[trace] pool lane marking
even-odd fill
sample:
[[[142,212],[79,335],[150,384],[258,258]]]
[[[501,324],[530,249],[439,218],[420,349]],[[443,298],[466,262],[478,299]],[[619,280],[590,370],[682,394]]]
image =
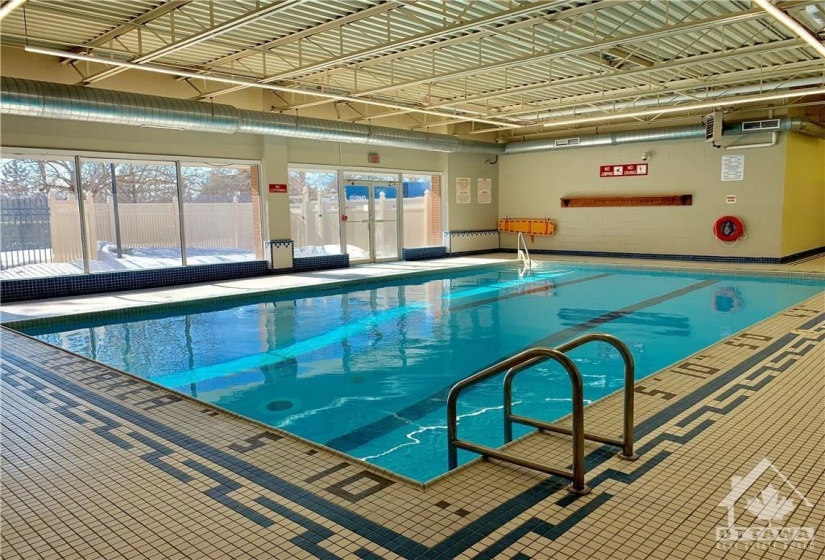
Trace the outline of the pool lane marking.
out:
[[[398,411],[328,441],[323,445],[347,453],[394,430],[408,425],[410,421],[415,421],[445,406],[447,395],[457,379],[441,389]],[[536,346],[553,347],[581,333],[603,324],[616,320],[636,311],[650,307],[718,283],[718,280],[704,280],[685,287],[593,318],[589,320],[554,333],[525,346],[522,350]]]
[[[492,284],[469,289],[456,292],[452,292],[442,296],[442,299],[453,300],[514,287],[522,286],[532,284],[557,277],[571,274],[575,271],[556,270],[541,273],[537,273],[528,277],[527,279],[519,278],[503,282],[499,282]]]
[[[150,378],[153,382],[169,387],[179,387],[252,369],[261,368],[290,360],[299,355],[315,351],[339,342],[344,338],[355,335],[362,331],[393,319],[404,316],[413,311],[421,311],[426,309],[427,305],[423,303],[414,303],[374,313],[320,335],[300,341],[286,347],[233,360],[187,370],[183,370]]]
[[[167,387],[174,388],[223,377],[249,370],[267,367],[290,360],[302,354],[312,352],[337,343],[343,338],[355,335],[369,328],[416,311],[427,311],[428,305],[424,303],[411,303],[404,306],[378,312],[314,337],[300,341],[286,347],[237,359],[151,377],[151,381]],[[436,317],[448,312],[453,312],[484,304],[538,292],[553,288],[554,286],[542,286],[520,293],[507,294],[498,298],[492,298],[448,308],[445,312],[436,312]],[[605,276],[610,274],[602,274],[557,284],[555,288]],[[565,271],[550,271],[544,276],[538,277],[533,283],[551,278],[551,275]],[[498,283],[495,291],[505,286],[510,286],[510,282]]]
[[[558,283],[554,283],[529,289],[522,292],[516,292],[499,296],[476,301],[449,307],[444,313],[450,312],[450,313],[514,298],[555,289],[580,283],[612,276],[614,275],[610,273],[603,273]]]

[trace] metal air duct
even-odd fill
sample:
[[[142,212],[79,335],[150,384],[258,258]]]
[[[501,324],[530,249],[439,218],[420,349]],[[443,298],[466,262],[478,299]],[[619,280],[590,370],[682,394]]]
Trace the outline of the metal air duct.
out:
[[[417,149],[430,151],[504,154],[504,146],[493,143],[459,139],[454,136],[328,120],[237,109],[233,106],[83,87],[6,77],[0,79],[0,113],[69,120],[223,133],[249,133]]]
[[[685,126],[590,135],[578,137],[578,142],[560,146],[559,138],[546,139],[531,141],[507,143],[505,154],[529,153],[542,151],[572,149],[586,147],[629,144],[633,143],[688,139],[694,138],[705,139],[705,125],[690,125]],[[800,117],[781,118],[779,130],[784,131],[796,131],[821,138],[825,138],[825,128]],[[743,130],[739,122],[725,123],[724,134],[749,134]]]

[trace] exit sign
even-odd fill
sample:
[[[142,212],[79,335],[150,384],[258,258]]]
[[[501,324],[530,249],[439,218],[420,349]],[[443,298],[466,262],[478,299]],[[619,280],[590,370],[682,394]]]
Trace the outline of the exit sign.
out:
[[[376,164],[380,163],[380,157],[378,153],[369,153],[368,156],[368,162],[371,164]]]

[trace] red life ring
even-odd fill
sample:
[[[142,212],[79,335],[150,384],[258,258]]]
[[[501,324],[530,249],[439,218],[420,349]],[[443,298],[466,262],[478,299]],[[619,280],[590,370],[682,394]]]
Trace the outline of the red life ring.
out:
[[[714,228],[714,233],[719,240],[729,242],[735,241],[741,238],[744,233],[744,227],[742,221],[738,218],[734,216],[722,216],[716,222]]]

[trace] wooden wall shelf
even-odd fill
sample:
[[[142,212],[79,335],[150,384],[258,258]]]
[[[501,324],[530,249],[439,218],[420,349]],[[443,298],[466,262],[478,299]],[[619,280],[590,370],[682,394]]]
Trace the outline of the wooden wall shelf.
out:
[[[687,206],[692,205],[692,195],[688,194],[684,195],[666,195],[644,196],[612,196],[590,197],[561,197],[561,206],[565,208],[572,207],[628,207],[651,206]]]

